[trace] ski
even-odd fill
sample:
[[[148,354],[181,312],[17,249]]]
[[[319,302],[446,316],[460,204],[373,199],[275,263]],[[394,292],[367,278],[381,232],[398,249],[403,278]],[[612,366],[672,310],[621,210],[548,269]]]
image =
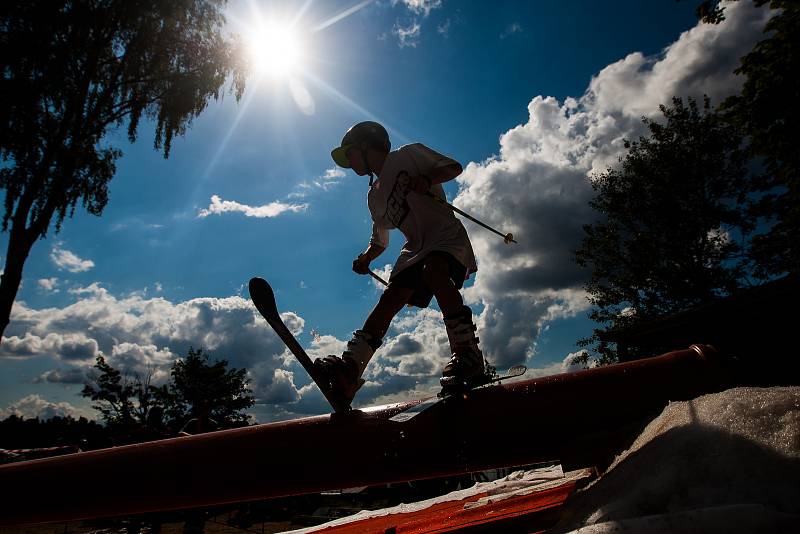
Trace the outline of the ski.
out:
[[[475,382],[465,382],[451,386],[443,387],[437,396],[440,398],[445,398],[449,396],[462,394],[477,388],[501,382],[505,380],[517,377],[522,375],[527,371],[527,367],[523,365],[517,365],[512,367],[503,375],[492,377],[481,377]]]
[[[346,412],[351,409],[349,404],[339,400],[329,386],[317,373],[312,361],[281,319],[276,304],[273,290],[267,281],[258,277],[254,277],[249,282],[249,291],[251,299],[256,308],[297,359],[318,387],[335,412]]]
[[[443,388],[437,396],[431,397],[412,407],[390,418],[390,420],[397,422],[404,422],[429,409],[453,398],[464,397],[471,391],[479,388],[501,383],[502,381],[521,376],[527,371],[527,367],[523,365],[517,365],[510,368],[505,374],[488,379],[475,384],[465,384],[461,387],[455,387]]]

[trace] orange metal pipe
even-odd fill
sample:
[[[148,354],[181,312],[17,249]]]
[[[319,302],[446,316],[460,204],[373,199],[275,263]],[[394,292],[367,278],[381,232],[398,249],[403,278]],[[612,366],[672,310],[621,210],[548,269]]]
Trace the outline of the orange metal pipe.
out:
[[[552,460],[570,461],[574,446],[582,437],[606,433],[661,409],[668,401],[686,399],[723,387],[714,351],[705,345],[690,348],[643,360],[476,390],[466,399],[454,399],[434,406],[403,423],[389,418],[422,402],[417,401],[354,411],[348,414],[326,415],[88,452],[0,466],[0,525],[28,524],[134,514],[317,492],[327,490],[437,477]]]

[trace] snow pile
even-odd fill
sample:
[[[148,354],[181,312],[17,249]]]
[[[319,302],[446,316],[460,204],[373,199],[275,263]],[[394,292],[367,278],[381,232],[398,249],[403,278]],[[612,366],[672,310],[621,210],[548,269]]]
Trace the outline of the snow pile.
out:
[[[685,402],[670,403],[661,415],[650,423],[629,450],[620,455],[602,477],[569,500],[565,506],[563,519],[552,532],[604,533],[609,532],[800,532],[800,387],[777,387],[772,388],[737,388]]]

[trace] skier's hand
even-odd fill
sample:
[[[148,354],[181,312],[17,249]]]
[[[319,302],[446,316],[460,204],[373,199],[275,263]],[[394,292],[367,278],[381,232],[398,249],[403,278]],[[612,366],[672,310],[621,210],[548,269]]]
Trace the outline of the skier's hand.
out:
[[[411,176],[409,185],[410,185],[411,190],[419,194],[425,194],[430,190],[432,183],[430,178],[424,175],[418,175],[416,176]]]
[[[360,254],[353,262],[352,267],[353,271],[359,274],[369,274],[369,265],[370,261],[369,257],[365,254]]]

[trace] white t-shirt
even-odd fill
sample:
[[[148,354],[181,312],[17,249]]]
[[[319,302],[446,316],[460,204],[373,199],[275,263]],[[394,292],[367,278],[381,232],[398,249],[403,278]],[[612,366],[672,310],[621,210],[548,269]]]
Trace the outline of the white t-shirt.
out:
[[[478,270],[474,255],[466,230],[450,209],[425,195],[412,192],[409,184],[411,176],[430,175],[434,169],[456,164],[456,161],[419,143],[402,146],[388,154],[380,174],[368,194],[368,204],[373,222],[370,243],[385,247],[389,244],[389,230],[397,228],[405,235],[406,241],[392,271],[391,277],[417,262],[433,251],[445,251],[466,267],[468,275]],[[441,184],[434,184],[429,191],[446,201],[445,193]]]

